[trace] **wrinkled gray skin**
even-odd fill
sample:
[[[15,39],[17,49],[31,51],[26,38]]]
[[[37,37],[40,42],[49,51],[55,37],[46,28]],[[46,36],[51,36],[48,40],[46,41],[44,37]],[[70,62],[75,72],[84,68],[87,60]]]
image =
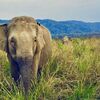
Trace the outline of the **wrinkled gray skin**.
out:
[[[33,80],[37,78],[37,76],[38,70],[42,68],[45,63],[46,65],[47,60],[50,58],[51,52],[51,37],[49,31],[41,25],[36,22],[33,18],[29,17],[21,16],[23,17],[16,17],[12,19],[8,25],[0,25],[0,48],[1,50],[5,50],[7,53],[8,58],[11,65],[11,74],[17,84],[18,81],[20,76],[21,76],[23,84],[25,90],[25,94],[27,94],[31,85],[31,80]]]

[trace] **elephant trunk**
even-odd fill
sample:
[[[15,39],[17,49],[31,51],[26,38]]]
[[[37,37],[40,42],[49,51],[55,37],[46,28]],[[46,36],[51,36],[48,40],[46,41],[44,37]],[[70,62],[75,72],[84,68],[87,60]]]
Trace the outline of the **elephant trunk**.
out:
[[[20,72],[23,84],[25,95],[26,97],[28,95],[30,87],[31,87],[31,81],[33,78],[32,66],[33,64],[33,58],[32,57],[29,57],[25,58],[19,58],[18,61],[19,66],[20,70]]]

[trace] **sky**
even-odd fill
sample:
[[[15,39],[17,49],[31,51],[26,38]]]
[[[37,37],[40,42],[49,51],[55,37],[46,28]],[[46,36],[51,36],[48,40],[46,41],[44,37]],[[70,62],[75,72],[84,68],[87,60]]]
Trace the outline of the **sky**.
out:
[[[37,19],[45,19],[62,20],[76,20],[92,22],[100,22],[100,0],[0,0],[0,19],[10,19],[16,16],[31,16]]]

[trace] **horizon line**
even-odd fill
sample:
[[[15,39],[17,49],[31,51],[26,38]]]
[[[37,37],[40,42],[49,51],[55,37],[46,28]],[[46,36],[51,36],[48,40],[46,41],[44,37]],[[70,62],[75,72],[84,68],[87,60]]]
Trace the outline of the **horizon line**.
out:
[[[65,21],[79,21],[79,22],[85,22],[85,23],[97,23],[100,22],[100,21],[87,21],[87,20],[81,20],[79,19],[79,20],[78,19],[66,19],[66,20],[65,19],[64,20],[53,19],[53,18],[35,18],[33,17],[35,20],[52,20],[52,21],[57,21],[57,22],[65,22]],[[0,18],[0,20],[11,20],[12,18]],[[13,17],[14,18],[14,17]]]

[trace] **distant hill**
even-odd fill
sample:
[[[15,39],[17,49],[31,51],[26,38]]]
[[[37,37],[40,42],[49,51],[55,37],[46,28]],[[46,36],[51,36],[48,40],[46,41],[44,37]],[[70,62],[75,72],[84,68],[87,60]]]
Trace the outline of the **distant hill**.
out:
[[[9,23],[9,20],[0,20],[0,25],[4,24]]]
[[[55,37],[62,37],[66,35],[70,37],[83,37],[83,36],[87,37],[96,36],[100,36],[100,22],[93,22],[95,23],[86,22],[71,20],[73,21],[57,21],[46,19],[42,20],[38,19],[37,21],[41,24],[42,24],[48,28],[51,32],[54,38]]]
[[[85,22],[72,20],[68,21],[57,21],[48,19],[40,20],[42,19],[37,19],[37,23],[38,22],[48,28],[52,34],[52,37],[56,38],[56,37],[60,38],[67,35],[69,37],[92,37],[90,36],[100,37],[100,22],[92,22],[94,23],[90,22]],[[8,23],[10,21],[8,20],[0,20],[0,24]]]

